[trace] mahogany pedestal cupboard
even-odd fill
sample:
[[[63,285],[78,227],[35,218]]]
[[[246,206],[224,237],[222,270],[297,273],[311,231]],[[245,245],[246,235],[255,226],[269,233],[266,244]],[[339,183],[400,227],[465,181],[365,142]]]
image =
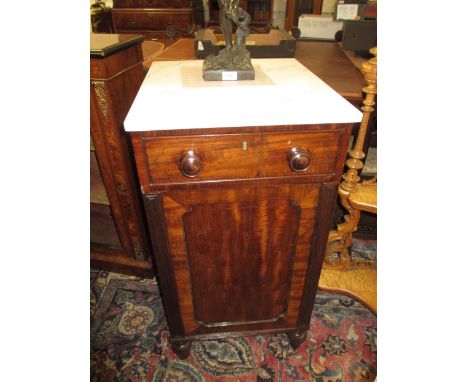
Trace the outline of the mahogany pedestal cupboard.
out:
[[[134,35],[102,34],[91,34],[90,53],[90,70],[91,134],[92,142],[90,154],[91,176],[91,214],[90,218],[91,262],[93,267],[142,276],[153,276],[153,267],[151,262],[149,241],[147,235],[132,157],[130,153],[130,144],[123,128],[124,119],[144,78],[141,44],[144,36]]]
[[[217,339],[227,336],[286,332],[294,349],[302,342],[308,329],[330,225],[339,180],[342,173],[351,130],[362,114],[355,108],[294,59],[256,59],[252,61],[256,74],[255,81],[202,82],[202,61],[154,62],[123,125],[131,137],[152,242],[162,300],[170,331],[173,350],[182,358],[188,356],[192,340]]]

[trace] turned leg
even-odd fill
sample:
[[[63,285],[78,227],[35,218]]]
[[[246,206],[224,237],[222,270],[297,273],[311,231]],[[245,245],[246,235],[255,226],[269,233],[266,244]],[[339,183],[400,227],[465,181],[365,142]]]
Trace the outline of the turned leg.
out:
[[[349,204],[348,199],[349,195],[357,190],[357,184],[361,181],[359,171],[363,168],[365,155],[363,150],[364,142],[371,114],[374,110],[375,101],[375,97],[377,93],[377,48],[372,48],[370,51],[375,57],[362,65],[361,71],[368,85],[362,89],[366,94],[362,107],[363,115],[357,137],[353,148],[349,153],[349,157],[346,162],[347,170],[343,176],[343,180],[339,186],[338,193],[340,197],[341,203],[348,213],[344,218],[345,222],[338,224],[337,229],[330,231],[329,235],[326,255],[324,263],[324,267],[340,269],[347,269],[351,264],[351,259],[348,249],[351,245],[352,239],[352,233],[356,231],[359,222],[361,211],[354,208]],[[339,256],[337,261],[331,257],[331,253],[338,253]]]
[[[287,335],[289,339],[290,345],[295,351],[302,343],[306,338],[307,336],[307,331],[296,331],[294,332],[288,332]]]
[[[182,341],[180,342],[171,342],[171,345],[173,352],[177,354],[180,359],[184,359],[188,357],[190,353],[191,347],[191,341]]]

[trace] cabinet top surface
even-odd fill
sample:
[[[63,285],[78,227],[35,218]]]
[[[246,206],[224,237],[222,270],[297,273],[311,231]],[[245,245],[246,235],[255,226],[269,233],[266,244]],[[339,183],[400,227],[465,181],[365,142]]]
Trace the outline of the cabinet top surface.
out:
[[[127,132],[144,131],[228,127],[261,126],[361,122],[362,113],[295,59],[290,57],[279,59],[252,59],[252,64],[255,70],[255,81],[204,81],[202,77],[202,60],[170,61],[154,62],[147,74],[124,123]]]
[[[134,34],[112,34],[90,33],[90,57],[105,57],[117,52],[127,47],[143,41],[145,36]]]

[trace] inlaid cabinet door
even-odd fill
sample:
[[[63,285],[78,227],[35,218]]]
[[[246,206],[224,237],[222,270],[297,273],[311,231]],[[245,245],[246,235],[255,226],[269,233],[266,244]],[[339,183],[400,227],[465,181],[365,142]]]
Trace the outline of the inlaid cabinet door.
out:
[[[323,187],[319,184],[284,184],[271,186],[213,187],[209,190],[177,190],[145,195],[145,205],[152,230],[151,234],[158,251],[157,259],[162,294],[169,296],[165,299],[165,308],[171,330],[178,336],[194,336],[210,333],[297,328],[300,316],[302,300],[313,242],[321,191]]]

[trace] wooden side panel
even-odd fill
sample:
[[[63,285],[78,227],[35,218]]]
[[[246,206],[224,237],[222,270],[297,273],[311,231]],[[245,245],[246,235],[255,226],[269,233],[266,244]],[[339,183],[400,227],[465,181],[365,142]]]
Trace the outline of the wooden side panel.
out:
[[[123,105],[122,100],[112,102],[117,98],[116,85],[112,82],[117,81],[121,82],[127,80],[120,78],[109,81],[92,81],[91,86],[91,134],[96,150],[96,155],[99,166],[121,242],[127,257],[133,257],[139,260],[145,260],[148,256],[148,249],[144,232],[143,218],[140,209],[135,178],[130,163],[130,157],[126,138],[123,134],[121,118],[127,114],[125,110],[119,109],[116,105]],[[129,88],[136,95],[138,84],[133,83],[133,89]],[[129,96],[121,97],[128,101]],[[127,111],[130,106],[127,102]],[[140,77],[144,74],[140,73]]]
[[[171,340],[178,338],[182,338],[185,334],[183,329],[181,312],[179,308],[178,287],[174,273],[175,265],[172,261],[174,257],[171,253],[171,249],[170,242],[177,241],[177,239],[169,236],[174,233],[169,230],[172,224],[166,220],[165,215],[163,201],[163,193],[155,193],[157,194],[144,195],[143,201],[145,207],[146,215],[150,228],[150,236],[153,249],[153,257],[157,270],[158,282],[164,309],[171,335]]]
[[[107,57],[101,58],[91,58],[90,63],[91,82],[90,80],[91,121],[90,128],[99,170],[111,210],[113,220],[121,247],[96,245],[91,242],[91,261],[94,266],[111,270],[140,275],[148,275],[153,273],[151,260],[149,258],[150,247],[147,239],[146,228],[141,209],[138,185],[129,150],[128,140],[123,129],[123,121],[136,95],[144,77],[142,62],[141,44],[137,44]]]
[[[307,330],[309,327],[309,323],[312,312],[321,271],[322,266],[326,250],[327,243],[333,212],[336,202],[338,183],[321,184],[319,200],[319,206],[317,210],[317,220],[319,223],[314,231],[310,250],[309,263],[307,267],[306,279],[302,295],[302,300],[300,309],[301,313],[298,322],[298,328],[301,330]]]

